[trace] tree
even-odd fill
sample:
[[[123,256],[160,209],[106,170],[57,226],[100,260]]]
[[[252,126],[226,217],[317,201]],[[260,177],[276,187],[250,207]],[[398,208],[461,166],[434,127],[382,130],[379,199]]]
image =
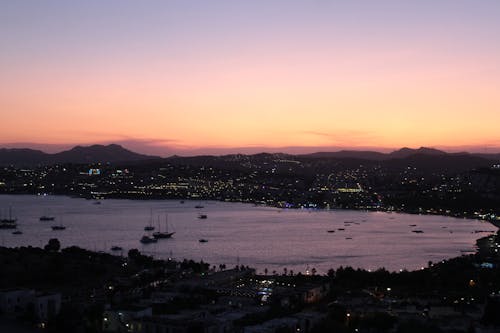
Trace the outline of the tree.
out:
[[[58,239],[57,238],[53,238],[48,241],[44,248],[47,251],[54,252],[58,252],[60,249],[60,243]]]
[[[133,259],[139,257],[141,255],[138,249],[130,249],[128,252],[128,257],[129,259]]]

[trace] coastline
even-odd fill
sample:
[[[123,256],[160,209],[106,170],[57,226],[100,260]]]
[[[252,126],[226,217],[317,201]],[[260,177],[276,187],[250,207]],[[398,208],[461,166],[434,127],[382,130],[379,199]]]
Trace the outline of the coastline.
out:
[[[343,253],[345,254],[340,253],[334,256],[333,260],[330,265],[330,267],[334,267],[345,266],[351,265],[351,266],[374,270],[381,267],[388,267],[393,271],[397,271],[401,269],[412,270],[418,270],[421,266],[425,266],[428,260],[438,261],[442,259],[433,258],[421,260],[411,263],[406,263],[402,260],[401,265],[397,264],[397,265],[388,266],[383,263],[383,260],[373,261],[373,265],[371,264],[367,264],[367,258],[361,260],[361,266],[356,263],[350,264],[348,259],[350,252]],[[295,263],[285,262],[280,265],[274,265],[270,263],[266,264],[261,264],[259,268],[261,271],[268,265],[279,271],[283,269],[283,267],[297,266],[301,266],[300,271],[305,271],[306,266],[320,268],[321,271],[324,272],[328,269],[326,262],[326,260],[320,264],[311,259],[307,265],[307,261],[300,261],[302,259],[298,259],[299,261],[295,261]],[[482,237],[477,237],[482,235],[470,235],[468,245],[464,243],[462,246],[458,247],[451,253],[442,257],[444,259],[452,258],[460,255],[460,252],[465,253],[469,253],[475,249],[475,243]],[[233,262],[227,259],[214,260],[212,255],[212,258],[201,255],[189,255],[184,251],[174,250],[174,254],[182,253],[176,258],[197,258],[198,260],[201,258],[210,262],[219,263],[229,263]],[[118,244],[128,249],[136,247],[141,248],[151,254],[157,255],[160,254],[160,257],[165,258],[168,256],[168,252],[165,253],[165,249],[161,250],[159,254],[156,249],[152,247],[147,248],[140,245],[139,243],[135,244],[130,242],[127,244]],[[357,212],[377,212],[386,213],[389,219],[394,219],[394,217],[390,217],[390,214],[402,214],[409,215],[402,211],[390,211],[378,210],[356,209],[330,209],[330,211],[350,211],[354,213]],[[69,245],[73,244],[78,246],[82,246],[85,248],[92,249],[96,250],[96,241],[92,241],[94,242],[90,245],[79,242],[75,243],[65,243]],[[280,209],[290,210],[290,215],[293,210],[301,210],[294,208],[284,208],[268,205],[258,205],[263,207],[276,208]],[[103,247],[97,246],[97,249],[101,249],[106,252],[109,252],[109,247],[110,246],[106,247],[106,241],[109,246],[110,242],[109,240],[100,242],[105,245]],[[327,211],[326,209],[316,208],[304,208],[303,210],[317,211],[319,212],[323,211]],[[56,195],[55,197],[82,199],[79,197],[69,196],[63,195]],[[470,234],[484,232],[484,230],[477,230],[475,233],[472,226],[471,226],[468,233]],[[422,216],[429,215],[433,215],[445,217],[450,217],[448,215],[428,214],[417,214]],[[166,200],[145,200],[148,201],[156,201],[155,205],[161,204],[161,202]],[[244,205],[256,205],[252,203],[242,202],[238,202]],[[45,238],[42,239],[45,240],[46,237],[51,236],[50,232],[45,234]],[[200,200],[194,200],[190,203],[200,203]],[[343,243],[351,241],[343,241],[344,237],[339,235]],[[203,249],[208,249],[211,247],[204,245]],[[294,270],[299,271],[299,267],[293,267]],[[166,199],[175,204],[175,200]],[[253,261],[243,261],[249,263],[251,266]],[[212,201],[213,203],[220,202],[227,202],[225,201]],[[36,243],[31,242],[27,244],[38,244],[38,240]],[[460,223],[460,225],[465,225],[466,221]],[[124,199],[116,199],[117,203],[118,202]],[[478,221],[477,219],[469,219],[472,221]],[[401,225],[406,227],[406,223],[402,223]],[[337,247],[344,246],[337,243]],[[198,238],[196,238],[196,244],[198,244]],[[186,199],[187,206],[190,205]],[[243,257],[244,260],[245,255],[240,253]],[[452,218],[458,218],[455,216],[451,216]],[[309,256],[311,254],[305,254],[305,256]],[[235,258],[233,263],[237,263]],[[412,238],[416,241],[419,239]],[[34,195],[26,195],[29,197]],[[178,243],[180,247],[182,243]],[[480,229],[480,226],[475,228]],[[349,244],[344,244],[349,247]],[[194,246],[199,247],[199,244]],[[52,235],[57,236],[56,233]],[[190,253],[193,251],[186,251]],[[136,201],[135,199],[130,201]],[[100,206],[94,206],[97,208]],[[383,216],[386,214],[384,214],[379,216]],[[478,220],[483,222],[484,220]],[[491,232],[495,232],[492,229]],[[213,243],[209,243],[210,246]],[[462,249],[468,249],[463,251]],[[436,256],[430,256],[433,257],[438,257]],[[408,223],[413,223],[412,221]],[[171,256],[172,251],[170,251]],[[384,217],[381,218],[385,219]],[[335,239],[339,240],[338,238]],[[393,261],[390,262],[394,263]],[[149,207],[148,210],[149,213]],[[346,218],[349,219],[349,217]],[[403,217],[400,218],[403,219]],[[405,218],[408,219],[408,217]],[[448,231],[445,232],[448,233]],[[351,235],[345,235],[350,236]],[[450,235],[452,237],[454,236]],[[193,240],[190,241],[193,242]]]

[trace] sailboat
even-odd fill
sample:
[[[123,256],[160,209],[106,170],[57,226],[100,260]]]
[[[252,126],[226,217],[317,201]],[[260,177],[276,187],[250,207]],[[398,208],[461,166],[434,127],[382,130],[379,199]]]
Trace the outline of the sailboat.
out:
[[[155,229],[156,228],[152,225],[153,215],[152,210],[151,208],[151,213],[149,225],[145,226],[144,229],[146,231],[151,231]]]
[[[51,226],[52,230],[56,231],[59,230],[64,230],[67,228],[61,223],[63,222],[59,223],[58,225],[53,225]]]
[[[9,217],[0,219],[0,229],[13,229],[17,228],[17,218],[13,218],[12,215],[12,207],[9,207]]]
[[[39,221],[54,221],[55,219],[55,217],[48,214],[43,214],[45,215],[40,216]]]
[[[159,226],[158,232],[154,232],[152,236],[156,239],[160,239],[171,238],[175,232],[169,232],[168,229],[168,215],[166,215],[165,220],[166,230],[165,232],[161,232],[160,225]]]
[[[55,225],[51,226],[52,230],[56,231],[57,230],[64,230],[67,228],[61,224],[57,225]]]

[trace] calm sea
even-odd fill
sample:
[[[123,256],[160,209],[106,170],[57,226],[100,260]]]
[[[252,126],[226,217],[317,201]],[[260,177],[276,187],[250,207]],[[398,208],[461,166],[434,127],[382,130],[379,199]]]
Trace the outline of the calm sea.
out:
[[[378,212],[309,210],[287,210],[236,203],[191,201],[182,202],[169,200],[156,201],[106,200],[97,205],[95,201],[58,196],[0,195],[0,217],[7,217],[10,206],[14,217],[18,218],[19,229],[24,234],[14,236],[11,230],[0,230],[0,245],[9,247],[24,246],[44,246],[50,238],[59,238],[63,247],[74,245],[93,250],[110,252],[111,245],[123,247],[123,255],[133,248],[161,258],[204,260],[214,265],[225,264],[230,267],[239,263],[257,268],[260,272],[264,270],[282,272],[285,267],[288,271],[301,272],[314,268],[323,274],[330,268],[348,265],[372,270],[382,267],[392,270],[408,269],[413,270],[427,265],[428,261],[435,262],[475,250],[475,240],[488,234],[474,231],[496,231],[495,227],[487,223],[477,221],[438,216],[426,216]],[[143,245],[138,241],[145,234],[144,227],[151,223],[164,232],[167,218],[169,231],[176,231],[172,239],[159,240],[156,244]],[[56,217],[55,221],[38,221],[41,215],[52,215]],[[66,230],[54,231],[50,227],[56,224],[66,225]],[[208,219],[198,219],[200,213],[206,214]],[[207,239],[206,243],[200,243],[199,239]],[[194,208],[200,204],[204,208]]]

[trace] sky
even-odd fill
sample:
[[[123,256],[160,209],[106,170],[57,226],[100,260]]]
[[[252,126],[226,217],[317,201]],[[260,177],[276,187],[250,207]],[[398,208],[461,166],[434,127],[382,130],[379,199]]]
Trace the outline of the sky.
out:
[[[0,147],[33,147],[48,151],[57,151],[77,144],[118,143],[137,151],[162,155],[183,154],[271,151],[301,152],[346,149],[390,150],[395,148],[429,146],[455,151],[500,152],[500,1],[494,0],[361,0],[339,1],[334,0],[170,1],[85,0],[79,1],[0,0]]]

